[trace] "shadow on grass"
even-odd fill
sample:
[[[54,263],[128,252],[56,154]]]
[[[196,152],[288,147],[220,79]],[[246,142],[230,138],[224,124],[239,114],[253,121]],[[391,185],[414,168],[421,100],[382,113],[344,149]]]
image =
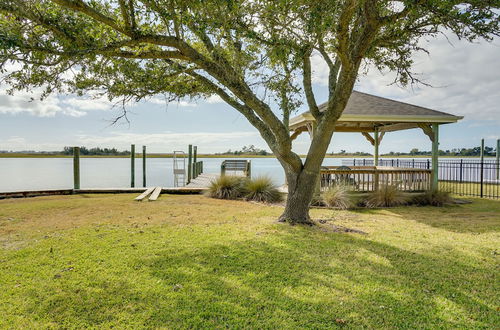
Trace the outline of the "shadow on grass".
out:
[[[252,241],[213,246],[192,252],[173,255],[168,253],[158,256],[149,266],[153,275],[165,283],[167,287],[175,292],[168,301],[158,301],[158,307],[148,321],[151,326],[174,324],[182,320],[182,326],[195,327],[206,326],[268,328],[292,327],[325,328],[340,325],[344,319],[348,325],[374,328],[387,327],[459,327],[492,325],[497,312],[484,302],[490,300],[488,279],[483,278],[488,270],[474,267],[443,256],[438,253],[433,256],[412,253],[398,248],[349,235],[338,234],[328,239],[312,240],[301,235],[290,234],[284,236],[279,244],[272,244],[261,241]]]
[[[443,229],[454,232],[467,233],[475,233],[500,232],[500,201],[482,200],[474,200],[472,205],[449,205],[441,207],[435,207],[429,206],[425,207],[413,206],[398,207],[394,208],[370,209],[359,209],[352,211],[361,214],[382,215],[387,212],[405,219],[412,220],[437,228]]]

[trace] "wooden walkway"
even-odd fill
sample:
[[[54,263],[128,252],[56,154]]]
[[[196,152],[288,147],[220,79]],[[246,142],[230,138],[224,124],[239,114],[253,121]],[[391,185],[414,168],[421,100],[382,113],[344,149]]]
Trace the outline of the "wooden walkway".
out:
[[[208,188],[211,182],[217,179],[220,175],[221,174],[209,173],[201,173],[197,178],[193,179],[190,183],[185,186],[185,188],[204,188],[204,189]]]

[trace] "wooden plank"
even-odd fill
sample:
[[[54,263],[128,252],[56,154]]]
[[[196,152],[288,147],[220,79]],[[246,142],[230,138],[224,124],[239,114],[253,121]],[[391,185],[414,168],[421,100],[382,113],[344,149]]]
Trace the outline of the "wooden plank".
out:
[[[153,187],[146,189],[142,194],[141,194],[137,197],[134,199],[137,201],[141,201],[146,198],[146,197],[152,193],[155,188]]]
[[[153,201],[157,200],[162,190],[162,188],[160,187],[156,187],[153,192],[149,198],[149,201]]]

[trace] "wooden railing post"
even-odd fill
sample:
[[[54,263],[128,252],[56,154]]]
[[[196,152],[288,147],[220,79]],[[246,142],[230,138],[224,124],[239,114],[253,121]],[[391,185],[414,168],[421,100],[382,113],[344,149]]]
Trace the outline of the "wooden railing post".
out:
[[[80,148],[78,147],[73,147],[73,167],[74,185],[74,189],[80,189]]]
[[[135,146],[133,143],[131,146],[131,186],[132,188],[135,187]]]

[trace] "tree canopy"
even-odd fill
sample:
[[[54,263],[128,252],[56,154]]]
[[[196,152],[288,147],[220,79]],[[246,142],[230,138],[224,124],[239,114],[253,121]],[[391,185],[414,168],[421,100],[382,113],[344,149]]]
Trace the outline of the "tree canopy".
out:
[[[396,72],[398,82],[404,85],[416,81],[411,72],[413,51],[424,50],[420,39],[448,31],[466,40],[489,39],[499,35],[499,0],[405,0],[399,1],[377,0],[93,0],[1,0],[0,5],[0,66],[5,74],[4,80],[13,90],[44,86],[45,95],[54,92],[85,94],[91,91],[107,95],[111,100],[136,101],[162,94],[173,100],[181,98],[202,98],[215,94],[242,114],[258,131],[285,168],[291,192],[296,191],[300,181],[310,182],[316,177],[332,136],[335,123],[344,109],[354,85],[361,65],[366,64]],[[302,103],[306,103],[317,123],[305,163],[293,152],[288,127],[289,117]],[[312,56],[320,56],[328,65],[328,107],[320,113],[313,90],[311,60]],[[310,200],[311,192],[300,190],[301,195]]]

